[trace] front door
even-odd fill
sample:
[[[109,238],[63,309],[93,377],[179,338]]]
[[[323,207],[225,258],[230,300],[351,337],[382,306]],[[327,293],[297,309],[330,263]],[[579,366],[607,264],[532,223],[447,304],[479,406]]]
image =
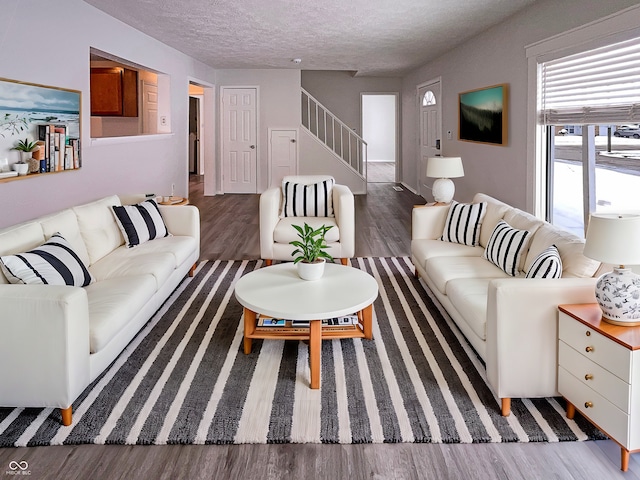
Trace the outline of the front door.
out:
[[[432,201],[432,196],[430,190],[426,185],[426,166],[427,158],[437,156],[441,156],[441,100],[441,96],[440,79],[421,85],[418,89],[418,97],[420,117],[419,122],[420,141],[419,150],[418,173],[418,193],[426,199]]]
[[[256,110],[257,88],[223,88],[222,103],[223,120],[222,125],[223,179],[223,189],[225,193],[257,193],[257,114]]]

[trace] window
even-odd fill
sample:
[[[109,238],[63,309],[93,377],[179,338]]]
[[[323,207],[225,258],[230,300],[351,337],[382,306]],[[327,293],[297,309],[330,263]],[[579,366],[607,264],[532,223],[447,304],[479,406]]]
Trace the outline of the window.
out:
[[[430,90],[429,90],[425,92],[425,93],[422,100],[422,106],[427,106],[436,105],[436,98],[434,93]]]
[[[630,40],[540,63],[539,67],[538,106],[538,121],[545,131],[546,157],[546,217],[551,223],[584,237],[589,213],[603,210],[618,211],[637,208],[640,188],[640,42],[639,37]]]

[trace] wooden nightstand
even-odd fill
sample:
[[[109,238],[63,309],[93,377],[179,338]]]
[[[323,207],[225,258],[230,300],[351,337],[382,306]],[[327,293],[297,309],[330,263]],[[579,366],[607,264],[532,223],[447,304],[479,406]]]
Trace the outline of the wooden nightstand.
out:
[[[612,325],[603,321],[600,308],[597,304],[559,305],[558,385],[558,391],[567,401],[567,418],[573,418],[576,409],[621,447],[621,470],[627,472],[630,452],[640,451],[640,327],[628,327]]]

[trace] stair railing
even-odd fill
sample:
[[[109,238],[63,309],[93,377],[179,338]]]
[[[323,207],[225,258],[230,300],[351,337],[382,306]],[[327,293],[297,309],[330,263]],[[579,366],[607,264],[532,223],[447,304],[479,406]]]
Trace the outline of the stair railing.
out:
[[[340,120],[314,97],[305,90],[301,88],[302,98],[302,125],[322,143],[338,157],[364,178],[366,178],[367,144],[356,132]]]

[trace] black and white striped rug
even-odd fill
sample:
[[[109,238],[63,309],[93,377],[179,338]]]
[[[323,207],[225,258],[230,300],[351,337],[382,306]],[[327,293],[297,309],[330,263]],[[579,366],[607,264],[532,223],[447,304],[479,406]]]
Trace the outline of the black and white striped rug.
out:
[[[577,414],[576,421],[565,419],[563,404],[557,399],[512,400],[512,416],[501,417],[498,402],[486,385],[484,366],[413,274],[409,258],[354,258],[352,265],[370,272],[380,283],[380,294],[374,305],[374,340],[333,340],[323,342],[321,390],[309,389],[308,346],[298,341],[255,341],[251,355],[242,353],[242,309],[233,296],[233,283],[245,273],[261,266],[261,261],[202,262],[193,279],[187,279],[111,366],[74,402],[73,426],[61,427],[58,409],[0,408],[0,447],[13,446],[92,443],[135,444],[347,443],[414,442],[450,443],[578,441],[605,437]]]

